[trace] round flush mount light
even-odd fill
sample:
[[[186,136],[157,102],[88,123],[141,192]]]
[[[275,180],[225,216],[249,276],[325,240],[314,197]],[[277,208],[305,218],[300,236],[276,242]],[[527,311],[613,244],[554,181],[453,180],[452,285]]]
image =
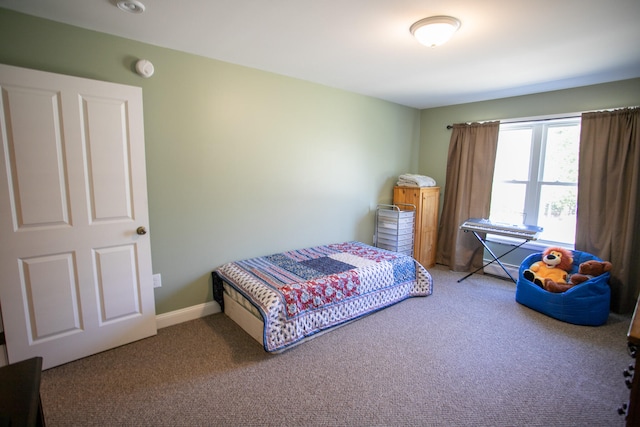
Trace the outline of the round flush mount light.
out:
[[[132,13],[139,14],[144,12],[145,8],[144,4],[137,0],[119,0],[115,3],[119,9]]]
[[[456,18],[448,16],[434,16],[422,19],[416,22],[410,27],[410,31],[420,44],[430,47],[435,47],[443,44],[448,41],[461,26],[461,22]]]

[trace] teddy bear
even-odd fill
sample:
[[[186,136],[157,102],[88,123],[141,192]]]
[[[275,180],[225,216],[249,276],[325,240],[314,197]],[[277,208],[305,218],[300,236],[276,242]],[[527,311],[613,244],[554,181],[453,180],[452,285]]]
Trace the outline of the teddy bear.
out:
[[[573,274],[570,276],[569,283],[574,286],[584,282],[592,278],[600,275],[612,270],[612,264],[608,261],[602,261],[590,260],[584,262],[579,265],[578,273]]]
[[[573,258],[572,253],[567,249],[560,247],[548,247],[543,253],[542,260],[534,263],[527,269],[523,273],[524,278],[536,284],[549,292],[562,293],[574,285],[568,283],[568,272],[572,269]]]

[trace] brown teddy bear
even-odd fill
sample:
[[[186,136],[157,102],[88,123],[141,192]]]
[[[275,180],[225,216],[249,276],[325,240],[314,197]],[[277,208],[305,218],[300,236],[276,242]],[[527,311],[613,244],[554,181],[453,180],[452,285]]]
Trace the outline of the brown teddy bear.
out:
[[[572,274],[569,281],[572,286],[574,286],[584,282],[594,277],[598,276],[607,272],[611,271],[612,267],[611,263],[607,261],[602,261],[591,260],[583,262],[579,266],[578,273]]]
[[[522,273],[524,277],[537,285],[550,292],[558,293],[563,292],[574,285],[568,283],[568,272],[572,269],[573,258],[572,253],[567,249],[560,247],[549,247],[543,253],[542,260],[534,263]]]

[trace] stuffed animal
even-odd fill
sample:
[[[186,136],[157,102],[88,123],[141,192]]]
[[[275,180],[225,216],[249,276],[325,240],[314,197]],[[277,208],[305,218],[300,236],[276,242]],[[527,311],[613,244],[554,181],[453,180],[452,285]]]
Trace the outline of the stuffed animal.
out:
[[[578,273],[572,274],[570,277],[569,282],[574,286],[584,282],[592,278],[600,275],[606,272],[611,271],[612,267],[611,263],[607,261],[602,261],[591,260],[583,262],[579,266]]]
[[[567,282],[568,274],[572,267],[573,259],[572,253],[568,250],[560,247],[549,247],[543,253],[542,260],[534,263],[527,269],[523,273],[524,277],[537,285],[550,292],[558,293],[563,292],[573,286]]]

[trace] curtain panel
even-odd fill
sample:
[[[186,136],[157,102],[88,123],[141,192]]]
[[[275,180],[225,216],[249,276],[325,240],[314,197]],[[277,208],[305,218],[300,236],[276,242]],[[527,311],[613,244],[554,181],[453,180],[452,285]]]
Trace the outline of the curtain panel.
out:
[[[610,283],[612,294],[611,309],[616,312],[623,313],[632,311],[640,289],[640,243],[640,173],[640,108],[628,108],[614,111],[584,113],[582,117],[579,160],[576,238],[575,249],[594,254],[600,258],[612,262],[613,268]]]
[[[486,122],[488,123],[454,124],[453,126],[448,155],[446,178],[446,190],[444,194],[443,209],[438,232],[438,244],[435,262],[449,266],[452,270],[465,272],[482,266],[483,248],[473,234],[461,231],[459,226],[469,218],[487,218],[490,211],[490,202],[499,131],[499,122]]]

